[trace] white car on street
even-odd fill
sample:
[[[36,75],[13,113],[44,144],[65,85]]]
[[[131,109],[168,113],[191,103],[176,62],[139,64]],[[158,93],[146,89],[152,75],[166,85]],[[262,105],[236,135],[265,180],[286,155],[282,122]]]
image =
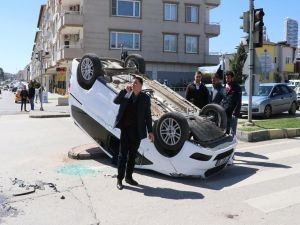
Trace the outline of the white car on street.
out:
[[[94,54],[86,54],[80,59],[74,59],[72,63],[72,73],[70,81],[70,99],[71,115],[77,125],[90,136],[109,157],[117,157],[120,143],[120,130],[113,127],[119,106],[113,103],[115,97],[136,74],[144,77],[143,91],[151,97],[151,109],[155,139],[154,144],[147,139],[142,139],[136,160],[136,168],[153,170],[171,176],[179,177],[184,176],[206,177],[214,174],[225,168],[233,156],[236,145],[236,138],[225,134],[226,123],[226,114],[220,105],[209,104],[201,110],[172,90],[156,81],[145,77],[145,63],[143,58],[138,54],[128,55],[124,53],[121,60],[109,58],[100,58]]]

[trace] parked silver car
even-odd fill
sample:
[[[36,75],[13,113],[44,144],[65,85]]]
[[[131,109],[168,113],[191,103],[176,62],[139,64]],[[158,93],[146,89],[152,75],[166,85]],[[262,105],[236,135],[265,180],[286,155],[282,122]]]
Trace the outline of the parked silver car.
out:
[[[265,83],[259,85],[258,91],[253,95],[252,100],[252,115],[262,116],[265,118],[270,118],[272,114],[276,114],[287,111],[292,115],[296,114],[297,106],[297,97],[295,91],[290,88],[287,84],[283,83]],[[248,114],[248,104],[249,96],[247,95],[242,97],[242,101],[241,114]]]

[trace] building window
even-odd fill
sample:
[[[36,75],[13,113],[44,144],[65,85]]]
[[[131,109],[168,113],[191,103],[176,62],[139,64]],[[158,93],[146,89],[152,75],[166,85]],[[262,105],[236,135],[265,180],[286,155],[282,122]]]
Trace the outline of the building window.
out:
[[[171,3],[164,3],[164,20],[171,21],[177,21],[177,4]]]
[[[110,34],[110,49],[121,49],[122,47],[125,49],[136,50],[140,50],[140,33],[127,32],[123,32],[111,31]]]
[[[112,15],[117,16],[137,17],[140,17],[141,5],[141,1],[137,0],[136,1],[130,0],[112,0]]]
[[[198,48],[199,44],[198,46],[199,41],[198,40],[198,36],[192,36],[186,35],[185,38],[185,52],[188,53],[197,54],[198,52],[199,46]]]
[[[177,35],[175,34],[164,34],[164,52],[177,52]]]
[[[186,15],[185,16],[185,21],[188,23],[199,23],[199,6],[191,5],[186,5],[185,10]]]

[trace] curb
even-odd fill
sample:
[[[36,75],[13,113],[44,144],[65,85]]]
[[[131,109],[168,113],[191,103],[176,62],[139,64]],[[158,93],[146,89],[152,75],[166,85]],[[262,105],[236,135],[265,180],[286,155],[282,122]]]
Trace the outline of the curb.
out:
[[[249,142],[256,142],[275,139],[287,138],[300,137],[300,128],[288,128],[286,129],[274,129],[257,131],[249,132],[241,131],[237,131],[237,138],[242,141]]]
[[[100,157],[103,156],[103,155],[99,147],[95,144],[85,144],[87,145],[83,145],[77,146],[71,149],[68,153],[68,157],[72,159],[83,160],[91,159],[95,159]]]
[[[30,112],[29,117],[32,118],[49,118],[66,117],[70,117],[70,113],[64,112]]]

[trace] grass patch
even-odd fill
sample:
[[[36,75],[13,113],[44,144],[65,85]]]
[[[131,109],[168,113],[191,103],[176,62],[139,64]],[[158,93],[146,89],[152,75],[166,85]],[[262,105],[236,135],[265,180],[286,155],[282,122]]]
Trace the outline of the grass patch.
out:
[[[262,130],[271,129],[275,129],[294,128],[300,128],[300,118],[283,118],[279,119],[274,119],[260,120],[254,121],[254,126],[244,126],[243,124],[239,124],[239,130],[248,132]]]

